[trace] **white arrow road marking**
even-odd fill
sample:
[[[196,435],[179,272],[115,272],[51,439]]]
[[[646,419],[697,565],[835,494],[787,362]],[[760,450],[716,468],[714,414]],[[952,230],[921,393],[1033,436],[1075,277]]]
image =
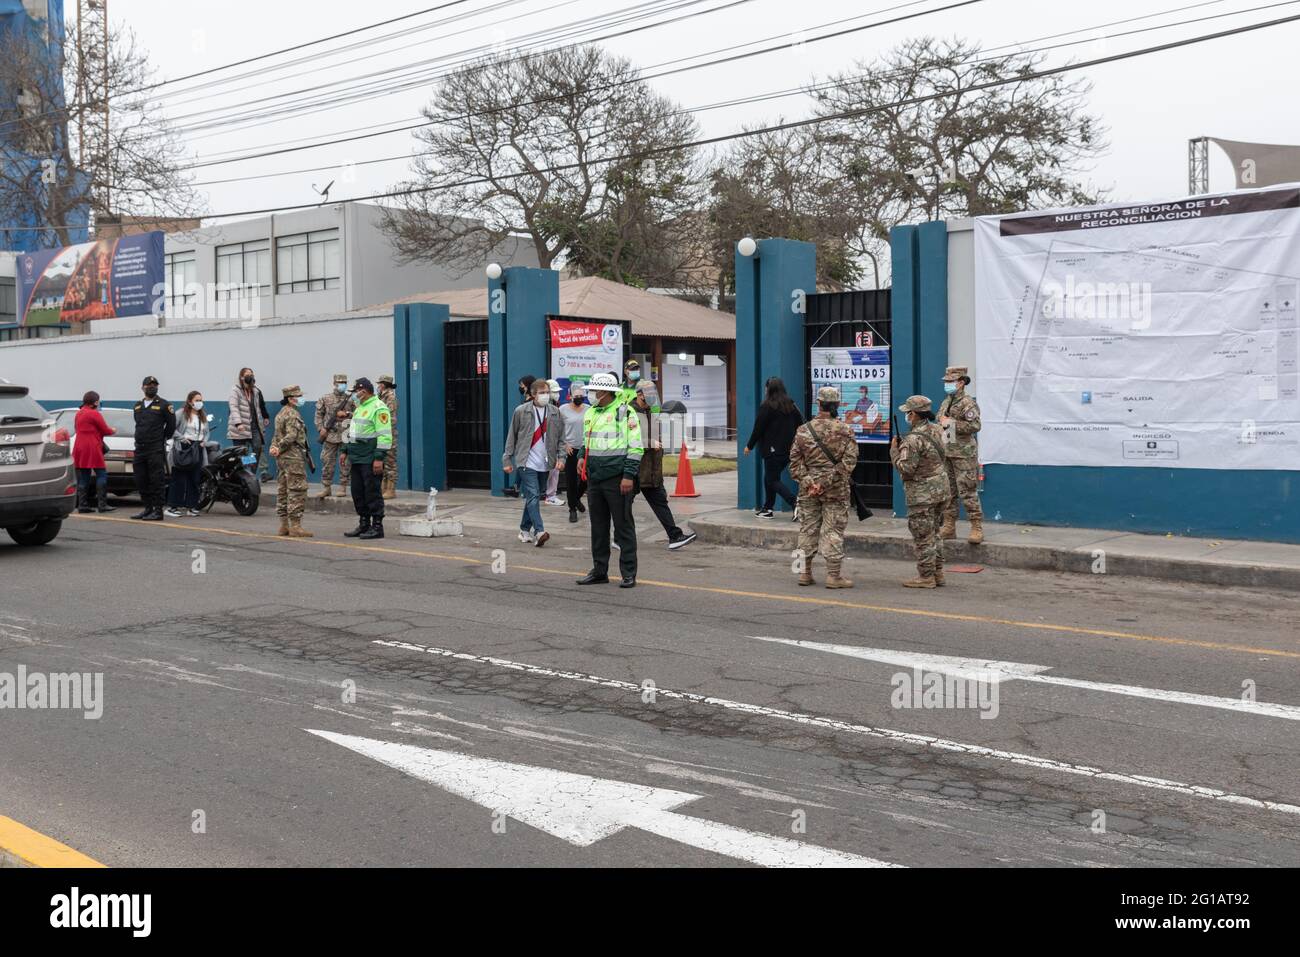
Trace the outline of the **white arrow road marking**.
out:
[[[1292,720],[1300,720],[1300,707],[1288,705],[1093,681],[1041,674],[1052,667],[1009,662],[983,661],[952,656],[908,653],[894,650],[869,648],[791,639],[751,636],[761,641],[784,644],[899,666],[949,674],[969,679],[1009,681],[1014,680],[1082,689],[1169,702],[1221,709]]]
[[[777,867],[893,867],[885,862],[674,813],[679,806],[700,799],[701,795],[431,749],[405,744],[308,729],[312,733],[496,812],[502,813],[572,844],[587,847],[630,826],[679,843],[764,866]]]
[[[862,725],[835,719],[658,687],[654,690],[657,696],[727,709],[775,719],[944,751],[989,758],[1031,768],[1105,780],[1288,814],[1300,815],[1300,806],[1234,794],[1210,787],[1139,775],[1105,771],[1099,768],[913,733]],[[643,690],[640,684],[576,672],[557,670],[510,660],[391,640],[376,639],[372,643],[380,646],[431,654],[455,660],[468,661],[547,678],[558,678],[626,691],[639,696]]]

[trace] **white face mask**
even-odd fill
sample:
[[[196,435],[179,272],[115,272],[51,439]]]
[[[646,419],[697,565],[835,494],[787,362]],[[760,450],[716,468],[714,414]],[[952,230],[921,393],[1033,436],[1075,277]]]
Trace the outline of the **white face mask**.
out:
[[[534,403],[540,407],[544,407],[550,403],[550,393],[538,393],[534,395]]]
[[[201,410],[204,406],[203,400],[197,400],[193,402],[193,408],[196,410]]]

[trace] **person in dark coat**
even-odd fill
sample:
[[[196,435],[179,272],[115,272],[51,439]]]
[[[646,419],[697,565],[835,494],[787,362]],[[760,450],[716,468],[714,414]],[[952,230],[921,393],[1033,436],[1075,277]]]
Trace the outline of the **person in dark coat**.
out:
[[[166,444],[175,431],[175,410],[167,401],[158,395],[158,379],[148,375],[142,382],[143,399],[134,405],[135,431],[135,447],[133,467],[144,510],[131,518],[162,521],[166,479]]]
[[[782,380],[772,376],[766,382],[766,398],[760,406],[751,434],[744,449],[746,455],[757,448],[763,461],[765,497],[761,507],[755,511],[761,518],[774,518],[775,497],[778,493],[792,509],[796,507],[795,491],[782,480],[782,473],[789,465],[791,448],[796,431],[803,421],[798,409],[790,398]]]

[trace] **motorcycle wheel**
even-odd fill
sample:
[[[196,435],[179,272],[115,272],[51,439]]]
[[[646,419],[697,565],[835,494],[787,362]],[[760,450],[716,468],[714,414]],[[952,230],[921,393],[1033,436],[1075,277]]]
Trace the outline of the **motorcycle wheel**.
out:
[[[232,493],[231,502],[238,514],[242,516],[251,516],[256,512],[260,504],[260,489],[255,482],[244,475],[239,475],[238,480],[239,490]]]
[[[200,482],[198,509],[204,512],[209,512],[216,501],[217,493],[217,484],[215,479],[210,473],[205,471]]]

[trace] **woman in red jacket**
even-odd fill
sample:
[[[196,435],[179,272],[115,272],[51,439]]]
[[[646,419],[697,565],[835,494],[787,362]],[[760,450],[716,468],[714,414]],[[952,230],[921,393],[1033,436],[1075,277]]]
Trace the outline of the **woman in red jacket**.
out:
[[[89,496],[89,486],[93,477],[96,487],[96,498],[99,512],[110,512],[116,509],[107,504],[107,474],[103,451],[103,437],[115,434],[115,429],[109,427],[99,410],[100,396],[96,391],[87,391],[84,396],[82,405],[75,417],[75,441],[73,447],[73,461],[77,474],[77,503],[79,513],[92,512]]]

